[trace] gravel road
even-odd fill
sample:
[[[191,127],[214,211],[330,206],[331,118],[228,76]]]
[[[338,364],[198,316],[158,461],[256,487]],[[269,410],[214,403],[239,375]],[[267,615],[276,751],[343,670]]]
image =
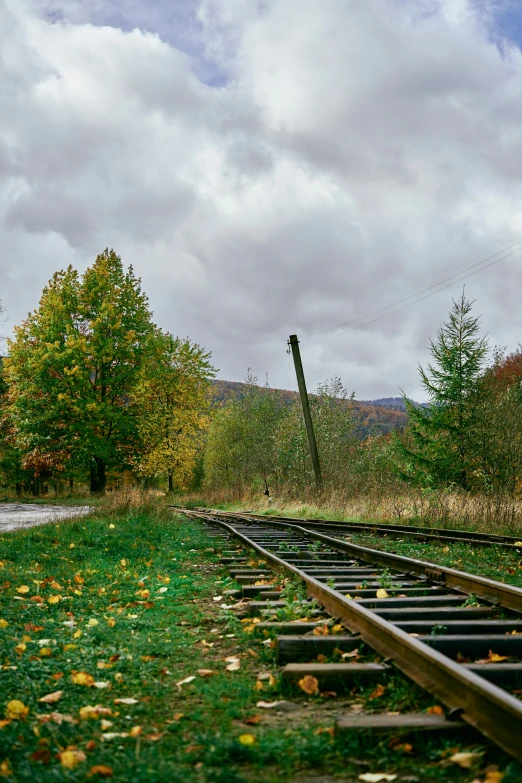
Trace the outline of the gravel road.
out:
[[[82,516],[89,512],[89,506],[63,506],[5,503],[0,505],[0,533],[26,528],[75,516]]]

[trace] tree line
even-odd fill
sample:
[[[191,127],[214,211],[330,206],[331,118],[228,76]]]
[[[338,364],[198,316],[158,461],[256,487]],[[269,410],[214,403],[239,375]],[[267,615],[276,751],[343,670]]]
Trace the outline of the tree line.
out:
[[[210,362],[210,354],[194,342],[165,333],[153,322],[148,300],[131,268],[125,270],[120,257],[112,250],[105,250],[82,275],[72,268],[55,273],[43,291],[38,307],[16,328],[2,363],[1,388],[0,472],[3,485],[15,487],[18,493],[32,491],[35,495],[50,483],[57,489],[65,483],[88,482],[91,492],[104,492],[109,474],[120,480],[125,470],[144,479],[163,477],[169,488],[184,487],[194,472],[197,454],[209,423],[209,383],[215,372]]]
[[[363,441],[357,437],[353,399],[338,378],[321,384],[310,398],[326,493],[330,496],[340,493],[346,496],[375,491],[379,493],[399,493],[409,486],[427,490],[442,489],[468,492],[520,494],[522,484],[522,349],[506,357],[498,348],[491,350],[486,337],[480,335],[479,318],[472,314],[473,305],[463,294],[453,305],[447,322],[441,326],[430,346],[431,360],[426,369],[419,367],[420,380],[429,402],[421,407],[403,395],[409,423],[399,432],[381,436],[378,429]],[[204,458],[205,485],[210,489],[226,488],[236,494],[263,489],[266,481],[277,492],[298,498],[313,486],[314,480],[300,405],[296,398],[289,404],[280,391],[259,387],[254,375],[247,376],[248,391],[239,398],[228,402],[212,417]]]
[[[249,370],[244,393],[212,405],[210,389],[215,373],[209,352],[188,338],[174,337],[154,324],[146,295],[131,267],[126,270],[114,250],[105,250],[82,275],[72,268],[55,273],[43,291],[38,307],[14,330],[0,373],[0,485],[35,495],[51,485],[56,491],[87,484],[92,492],[103,492],[108,481],[115,487],[127,476],[132,481],[173,490],[201,489],[236,496],[266,492],[302,499],[313,494],[314,478],[299,398],[258,384],[258,378]],[[338,377],[320,384],[310,399],[326,494],[329,498],[400,494],[407,488],[519,496],[522,486],[522,348],[507,356],[480,334],[480,321],[463,292],[430,345],[431,362],[418,373],[429,403],[420,406],[403,396],[409,422],[401,431],[384,435],[377,429],[361,439],[356,403]]]

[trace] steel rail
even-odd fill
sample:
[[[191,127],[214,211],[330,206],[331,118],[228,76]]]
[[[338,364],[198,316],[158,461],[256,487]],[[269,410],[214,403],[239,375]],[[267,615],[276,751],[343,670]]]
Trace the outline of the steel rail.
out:
[[[446,540],[456,543],[472,544],[476,546],[496,546],[502,548],[522,550],[522,538],[492,534],[479,533],[475,531],[455,530],[439,528],[431,528],[427,529],[415,526],[361,522],[339,522],[315,519],[304,519],[264,515],[247,512],[227,512],[204,509],[194,509],[200,511],[214,513],[226,516],[240,518],[246,516],[259,521],[282,522],[319,529],[325,529],[337,532],[350,532],[363,533],[368,532],[382,536],[390,536],[394,537],[405,536],[427,541],[438,540]]]
[[[415,638],[368,609],[271,552],[221,518],[208,512],[197,512],[179,509],[189,518],[202,519],[220,527],[238,539],[246,546],[255,550],[278,571],[293,573],[306,584],[308,595],[314,598],[333,616],[340,619],[347,628],[359,634],[363,640],[386,659],[391,659],[407,675],[453,710],[458,710],[461,718],[522,763],[522,703],[510,694]],[[353,554],[358,558],[382,563],[385,557],[390,564],[410,565],[409,572],[417,573],[420,567],[425,569],[431,565],[399,556],[389,555],[342,542],[291,524],[291,529]],[[476,579],[485,588],[497,584],[500,591],[514,591],[520,608],[522,601],[522,591],[477,577],[448,569],[442,569],[446,578],[458,573],[460,583],[474,583]],[[246,514],[241,521],[253,524]]]

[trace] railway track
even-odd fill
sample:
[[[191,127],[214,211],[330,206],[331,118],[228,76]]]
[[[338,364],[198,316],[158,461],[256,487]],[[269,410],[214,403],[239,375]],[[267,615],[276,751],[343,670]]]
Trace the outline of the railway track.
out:
[[[339,523],[315,519],[304,519],[263,515],[247,512],[230,512],[212,511],[212,513],[227,518],[234,518],[243,519],[247,517],[253,520],[278,522],[288,524],[294,524],[314,530],[335,533],[344,537],[347,533],[368,533],[379,536],[394,538],[402,538],[407,537],[427,542],[447,540],[453,543],[464,543],[476,546],[497,547],[517,550],[522,554],[522,538],[462,530],[457,530],[441,528],[426,528],[418,526],[359,522],[343,522]],[[204,512],[208,509],[195,509]]]
[[[337,732],[362,728],[401,733],[412,730],[456,731],[470,725],[515,758],[522,762],[522,690],[522,589],[452,569],[348,543],[295,523],[245,515],[178,509],[187,516],[212,526],[260,556],[255,568],[250,557],[240,557],[233,552],[222,560],[238,583],[251,615],[274,613],[273,619],[257,622],[256,629],[277,631],[276,653],[284,678],[295,681],[309,675],[324,687],[387,677],[394,665],[447,706],[448,715],[348,716],[337,721]],[[279,591],[270,583],[271,569],[284,576],[292,575],[305,585],[312,617],[316,605],[345,628],[341,635],[312,633],[319,623],[309,618],[304,622],[286,622],[276,616],[286,606]],[[340,649],[348,661],[358,659],[355,651],[365,644],[381,656],[382,663],[321,663]]]

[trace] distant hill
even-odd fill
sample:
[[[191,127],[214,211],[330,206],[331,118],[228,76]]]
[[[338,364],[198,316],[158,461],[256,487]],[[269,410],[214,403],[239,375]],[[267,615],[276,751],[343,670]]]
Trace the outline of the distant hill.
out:
[[[367,401],[354,401],[354,416],[356,423],[356,433],[362,440],[372,434],[385,434],[403,427],[407,425],[407,416],[402,398],[382,398],[377,400]],[[222,380],[213,380],[212,397],[214,405],[224,404],[228,399],[240,397],[245,392],[246,384],[241,382],[234,382]],[[299,395],[296,391],[279,390],[289,402]]]

